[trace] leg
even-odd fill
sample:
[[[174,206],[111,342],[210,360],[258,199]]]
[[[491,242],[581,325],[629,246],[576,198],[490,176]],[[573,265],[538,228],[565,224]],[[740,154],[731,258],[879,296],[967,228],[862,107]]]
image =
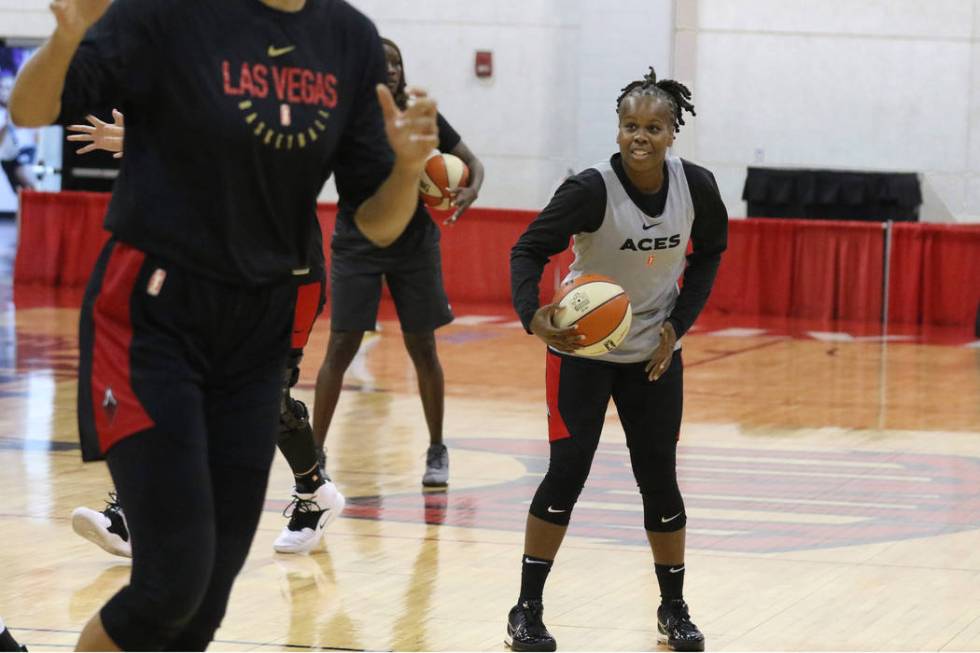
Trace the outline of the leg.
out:
[[[365,331],[372,330],[375,326],[381,294],[381,273],[359,259],[334,252],[331,262],[331,331],[325,356],[317,375],[312,425],[315,443],[319,449],[323,449],[327,433],[341,392],[344,375],[359,348]]]
[[[575,504],[584,486],[599,440],[611,390],[613,366],[569,356],[559,356],[549,351],[547,355],[546,379],[549,435],[551,453],[548,470],[532,500],[526,525],[521,588],[518,604],[509,613],[506,642],[514,651],[554,651],[557,644],[543,624],[543,587],[564,537]]]
[[[321,449],[324,447],[326,436],[336,408],[342,387],[344,374],[358,351],[364,331],[349,332],[331,331],[324,360],[317,375],[314,406],[313,425],[314,440],[317,447]]]
[[[439,246],[435,245],[411,254],[386,271],[385,276],[395,302],[407,349],[417,373],[420,395],[427,424],[430,443],[426,458],[426,467],[422,482],[426,487],[440,487],[448,485],[449,471],[449,455],[443,441],[444,398],[445,388],[443,371],[437,355],[434,330],[452,321],[453,317],[443,285]]]
[[[321,457],[323,450],[316,445],[306,406],[289,395],[289,389],[298,378],[302,349],[293,349],[290,353],[290,361],[281,393],[278,446],[293,471],[295,485],[289,521],[273,543],[274,550],[280,553],[309,553],[321,542],[325,528],[342,513],[345,503],[345,498],[328,476],[325,469],[325,456]]]
[[[296,296],[289,357],[281,389],[279,437],[278,446],[293,471],[297,487],[303,492],[314,492],[324,481],[324,471],[320,469],[318,451],[314,441],[308,413],[305,404],[290,397],[290,390],[298,381],[303,353],[317,316],[321,313],[325,302],[325,284],[322,257],[319,262],[307,276],[297,279]]]
[[[114,596],[85,628],[79,641],[79,650],[106,650],[107,640],[122,650],[158,650],[168,645],[190,621],[203,600],[215,561],[214,505],[212,499],[203,422],[195,429],[197,437],[187,438],[185,432],[172,435],[161,429],[153,429],[133,435],[119,442],[108,453],[109,464],[133,537],[133,562],[130,583]]]
[[[293,299],[288,287],[280,290],[267,290],[267,302],[250,297],[230,302],[245,314],[263,314],[252,321],[236,321],[217,334],[215,358],[220,361],[208,376],[206,385],[207,461],[210,480],[209,489],[213,497],[214,559],[206,590],[197,609],[180,633],[167,644],[167,650],[204,650],[222,621],[235,578],[243,566],[252,542],[262,510],[269,471],[274,453],[279,416],[282,375],[286,357],[286,308],[292,306]]]
[[[200,304],[187,300],[188,284],[183,270],[171,268],[164,291],[154,299],[142,291],[155,267],[142,252],[118,243],[108,244],[87,291],[81,333],[79,428],[87,457],[105,456],[128,518],[129,531],[141,542],[134,546],[130,583],[114,596],[84,630],[79,645],[81,649],[113,647],[134,650],[158,650],[167,644],[193,615],[203,597],[214,562],[213,506],[207,467],[206,432],[198,365],[200,347],[191,327],[188,307]]]
[[[624,368],[614,384],[613,397],[626,435],[633,472],[642,496],[644,505],[644,523],[655,561],[659,565],[684,566],[686,514],[676,475],[676,452],[683,407],[683,368],[680,353],[675,351],[670,367],[658,381],[650,382],[643,373],[641,364]]]
[[[430,438],[430,445],[441,446],[443,442],[444,392],[445,391],[443,370],[437,354],[434,331],[424,332],[403,334],[404,342],[417,374],[419,390]]]
[[[676,451],[683,406],[683,367],[680,352],[676,351],[667,372],[657,381],[649,382],[641,364],[626,367],[614,383],[613,397],[626,433],[633,471],[643,499],[645,527],[654,558],[656,574],[663,602],[658,610],[658,631],[671,650],[684,651],[704,651],[704,636],[692,622],[683,595],[685,564],[686,517],[683,500],[677,484],[676,465]]]

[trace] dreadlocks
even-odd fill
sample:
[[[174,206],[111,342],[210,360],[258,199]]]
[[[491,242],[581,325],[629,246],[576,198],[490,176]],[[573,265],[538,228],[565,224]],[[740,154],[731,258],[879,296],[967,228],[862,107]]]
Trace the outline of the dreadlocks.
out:
[[[397,54],[402,71],[398,85],[394,94],[394,99],[397,106],[402,110],[406,109],[408,101],[408,96],[406,92],[406,84],[404,70],[404,61],[399,47],[392,41],[386,38],[381,38],[382,44],[392,48]]]
[[[644,75],[642,80],[633,81],[623,88],[621,93],[617,99],[616,109],[618,113],[624,100],[629,96],[638,95],[654,96],[670,104],[674,117],[674,132],[679,131],[681,125],[685,124],[683,114],[685,110],[696,116],[694,106],[690,101],[692,95],[690,90],[683,84],[677,81],[669,79],[657,81],[656,74],[654,68],[650,66],[648,74]]]

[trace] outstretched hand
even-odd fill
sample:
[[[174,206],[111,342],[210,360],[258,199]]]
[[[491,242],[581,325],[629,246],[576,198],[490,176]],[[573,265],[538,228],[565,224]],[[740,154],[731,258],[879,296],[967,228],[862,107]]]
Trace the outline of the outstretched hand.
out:
[[[88,144],[77,150],[77,154],[84,154],[96,150],[103,150],[113,152],[113,157],[117,159],[123,157],[124,116],[120,111],[113,109],[112,114],[114,120],[113,124],[109,124],[90,114],[86,118],[90,125],[76,124],[67,126],[67,130],[75,133],[68,136],[67,140],[75,142],[83,142]]]
[[[403,111],[398,108],[390,91],[385,84],[378,84],[376,88],[379,101],[383,112],[386,134],[390,145],[395,155],[395,166],[416,173],[421,173],[427,159],[438,144],[438,136],[436,122],[436,102],[422,89],[414,87],[408,89],[409,98],[407,108]]]
[[[80,40],[91,26],[100,19],[110,5],[111,0],[53,0],[50,5],[50,9],[55,17],[58,29],[67,36]]]

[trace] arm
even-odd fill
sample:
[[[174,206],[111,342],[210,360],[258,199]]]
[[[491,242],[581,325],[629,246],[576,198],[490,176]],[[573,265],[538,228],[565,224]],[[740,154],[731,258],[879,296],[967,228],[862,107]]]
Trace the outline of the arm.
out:
[[[470,175],[467,185],[457,188],[450,189],[453,199],[453,203],[457,208],[450,218],[446,220],[446,224],[452,224],[476,201],[484,179],[484,167],[481,161],[468,147],[461,139],[451,151],[452,154],[460,158],[469,167]]]
[[[671,314],[667,319],[679,339],[691,328],[704,307],[710,294],[720,264],[722,253],[727,249],[727,237],[728,215],[713,175],[704,168],[693,168],[688,175],[695,211],[695,217],[691,232],[692,252],[687,258],[687,266],[683,275],[684,283]]]
[[[376,88],[384,119],[385,131],[390,145],[395,155],[394,165],[389,175],[372,195],[358,206],[353,221],[365,237],[378,247],[388,247],[400,236],[411,220],[417,207],[419,178],[429,154],[438,142],[436,134],[436,104],[421,89],[411,89],[409,107],[403,112],[398,109],[386,85],[378,84]]]
[[[531,224],[513,247],[510,254],[512,299],[515,310],[528,333],[533,333],[532,324],[539,312],[539,285],[542,272],[550,257],[567,249],[570,237],[576,233],[596,231],[601,225],[604,214],[606,198],[604,184],[598,173],[591,169],[567,179],[557,191],[547,206]]]
[[[40,49],[21,69],[11,95],[9,107],[12,121],[21,126],[43,126],[55,122],[61,110],[61,99],[69,66],[87,30],[103,15],[110,4],[110,0],[56,0],[50,5],[57,21],[55,31]]]
[[[677,340],[689,330],[705,305],[714,282],[722,255],[727,246],[727,228],[728,216],[713,176],[705,169],[684,162],[684,166],[694,206],[695,216],[691,234],[692,252],[687,258],[687,266],[683,275],[683,285],[670,316],[664,322],[660,331],[660,341],[645,369],[651,381],[656,381],[669,367]]]

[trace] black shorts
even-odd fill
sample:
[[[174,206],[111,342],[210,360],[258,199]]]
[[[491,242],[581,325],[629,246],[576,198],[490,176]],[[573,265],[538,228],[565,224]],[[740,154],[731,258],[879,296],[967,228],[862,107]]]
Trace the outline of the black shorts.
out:
[[[680,349],[673,352],[671,364],[657,381],[650,381],[644,368],[646,363],[614,363],[577,356],[561,354],[549,349],[547,353],[546,378],[549,441],[553,443],[570,438],[583,451],[594,452],[598,444],[610,398],[614,401],[631,450],[646,442],[673,448],[678,440],[683,408],[683,364]]]
[[[453,317],[443,284],[439,244],[435,243],[430,247],[407,256],[386,260],[377,258],[334,253],[330,262],[331,331],[369,331],[375,328],[382,289],[382,277],[387,284],[395,303],[402,331],[408,333],[416,333],[432,331],[451,322]]]
[[[80,318],[78,416],[83,459],[101,459],[113,445],[133,434],[155,427],[158,431],[206,433],[212,453],[232,456],[243,466],[260,468],[266,463],[267,445],[274,442],[280,389],[296,313],[297,289],[294,281],[259,287],[234,286],[205,278],[111,239],[102,251],[86,291]],[[247,420],[250,410],[263,411],[253,423],[264,422],[269,401],[275,408],[272,421],[253,444],[245,434],[221,433],[202,426],[218,412],[232,412]]]

